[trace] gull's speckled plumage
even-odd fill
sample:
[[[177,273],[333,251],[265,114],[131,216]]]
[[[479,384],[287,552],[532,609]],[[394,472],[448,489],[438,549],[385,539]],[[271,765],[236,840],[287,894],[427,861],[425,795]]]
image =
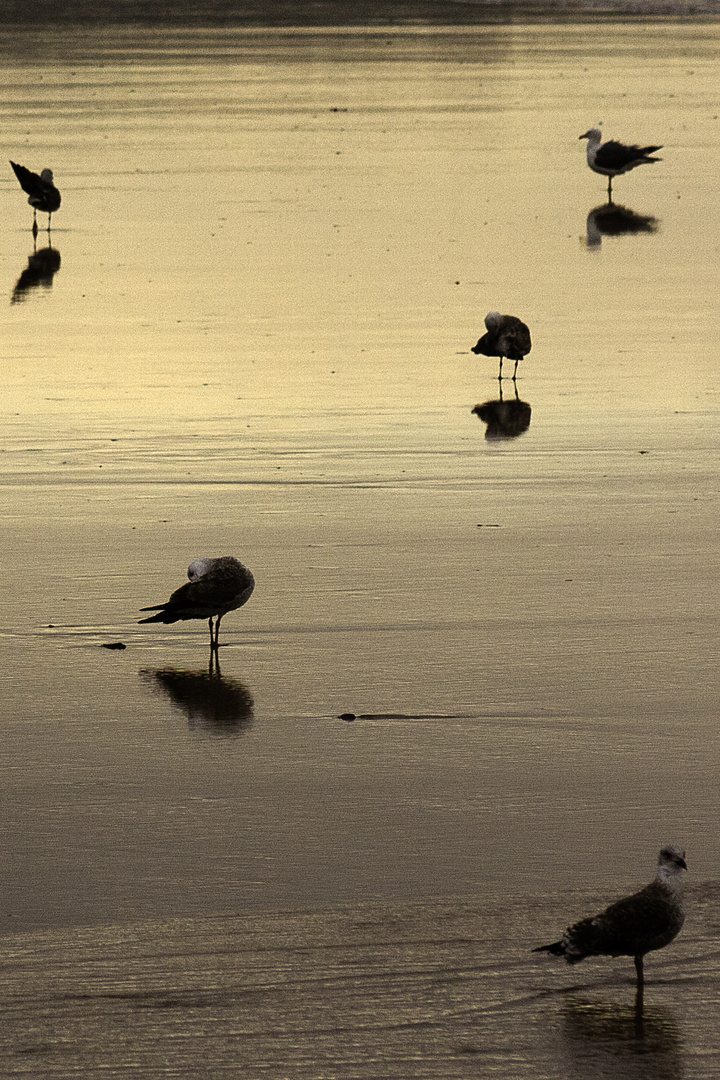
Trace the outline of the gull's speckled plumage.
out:
[[[155,611],[156,614],[138,622],[145,623],[159,622],[167,624],[189,619],[209,619],[211,648],[217,651],[220,621],[225,614],[242,606],[249,600],[255,586],[254,578],[250,570],[234,556],[197,559],[188,568],[188,582],[176,590],[165,604],[146,607],[141,611]],[[213,617],[217,622],[213,630]]]
[[[485,317],[486,334],[481,337],[471,351],[476,355],[480,354],[491,357],[499,357],[500,361],[498,378],[502,380],[502,364],[504,358],[516,361],[512,379],[516,377],[518,363],[531,351],[531,337],[527,325],[518,318],[511,315],[503,315],[497,312],[491,311]]]
[[[568,963],[575,964],[590,956],[632,956],[635,960],[639,991],[643,983],[643,958],[647,953],[665,947],[678,935],[684,923],[683,883],[687,867],[684,850],[673,845],[662,849],[659,855],[657,872],[653,881],[641,890],[616,902],[595,916],[584,919],[567,928],[558,941],[536,948],[536,952],[545,951],[565,958]]]

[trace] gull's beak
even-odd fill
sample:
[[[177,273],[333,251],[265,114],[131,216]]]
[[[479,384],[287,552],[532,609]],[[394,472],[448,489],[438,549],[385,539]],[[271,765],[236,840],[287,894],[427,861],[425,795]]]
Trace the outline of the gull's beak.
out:
[[[590,131],[587,131],[587,132],[583,134],[578,137],[580,139],[588,138],[590,135]]]

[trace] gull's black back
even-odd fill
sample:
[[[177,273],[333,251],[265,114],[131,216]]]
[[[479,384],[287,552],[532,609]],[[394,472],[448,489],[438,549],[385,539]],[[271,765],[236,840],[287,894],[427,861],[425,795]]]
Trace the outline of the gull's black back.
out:
[[[42,177],[23,166],[9,161],[22,188],[29,196],[28,202],[36,209],[43,212],[52,213],[59,208],[61,201],[60,191],[51,183],[46,182]]]

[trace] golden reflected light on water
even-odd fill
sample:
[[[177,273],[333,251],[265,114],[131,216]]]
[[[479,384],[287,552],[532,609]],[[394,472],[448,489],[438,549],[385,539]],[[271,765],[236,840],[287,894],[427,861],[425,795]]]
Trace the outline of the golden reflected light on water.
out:
[[[632,867],[668,838],[683,841],[703,878],[717,871],[707,827],[715,807],[715,618],[718,367],[714,358],[718,147],[715,24],[648,23],[353,32],[220,32],[87,36],[30,59],[5,36],[9,75],[0,102],[7,155],[33,169],[52,167],[64,202],[33,246],[30,209],[9,168],[3,182],[4,418],[0,471],[6,502],[1,534],[14,568],[1,599],[14,771],[7,791],[16,838],[11,909],[29,925],[120,917],[123,911],[194,910],[194,884],[221,907],[229,884],[241,903],[288,905],[318,900],[318,867],[349,843],[355,855],[323,878],[322,899],[475,889],[480,835],[497,854],[486,890],[597,880],[597,852],[613,851],[621,833]],[[137,627],[138,609],[174,588],[193,558],[234,553],[251,567],[259,583],[251,604],[228,617],[222,676],[246,688],[254,710],[241,739],[199,741],[174,699],[204,665],[205,626]],[[496,361],[471,354],[489,309],[516,313],[532,327],[533,350],[520,367],[517,398],[527,407],[512,438],[490,438],[475,406],[499,401]],[[607,134],[629,142],[663,142],[662,162],[616,179],[617,219],[608,219],[604,179],[587,169],[580,134],[601,121]],[[50,850],[66,851],[84,821],[88,900],[77,914],[71,861],[57,869],[53,914],[31,883]],[[251,805],[264,823],[253,839],[224,820]],[[411,719],[346,726],[340,713],[398,713]],[[152,692],[146,672],[179,671],[167,695]],[[106,859],[108,836],[127,832],[126,859]],[[149,868],[161,847],[173,855],[149,886]],[[300,866],[287,871],[288,843],[305,851]],[[411,720],[426,713],[460,717],[450,723]],[[251,796],[239,796],[237,754]],[[175,777],[158,795],[157,774]]]
[[[1,180],[0,296],[4,296],[0,530],[5,570],[0,598],[4,823],[1,882],[3,1060],[37,1078],[119,1067],[197,1077],[212,1068],[282,1077],[375,1076],[476,1077],[714,1077],[717,742],[718,202],[717,23],[664,20],[476,27],[289,31],[181,30],[0,31],[5,76],[0,99],[6,158],[54,173],[63,204],[33,243],[31,210],[8,164]],[[645,1015],[634,1013],[629,959],[587,961],[579,971],[542,965],[529,951],[566,923],[647,881],[658,847],[673,841],[688,849],[689,918],[677,942],[648,961]],[[195,558],[237,555],[257,580],[251,603],[225,617],[219,658],[210,664],[205,621],[139,627],[140,609],[174,590]],[[662,162],[616,178],[612,208],[577,136],[595,125],[624,142],[663,143]],[[531,326],[533,347],[513,380],[497,381],[497,360],[471,354],[489,310],[514,313]]]

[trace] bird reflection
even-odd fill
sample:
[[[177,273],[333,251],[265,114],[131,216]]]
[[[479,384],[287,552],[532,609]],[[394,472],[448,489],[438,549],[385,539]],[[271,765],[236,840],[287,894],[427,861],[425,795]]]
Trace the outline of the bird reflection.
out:
[[[157,669],[145,669],[140,672],[142,677],[153,684],[154,688],[167,694],[173,706],[186,716],[191,730],[212,735],[237,736],[250,727],[253,719],[253,698],[247,686],[239,680],[223,677],[217,664],[211,660],[208,670],[191,671],[168,667]]]
[[[502,385],[500,383],[500,397],[496,400],[490,400],[475,406],[472,411],[487,425],[485,438],[489,440],[512,439],[522,434],[529,428],[531,419],[531,407],[529,403],[520,400],[515,383],[515,398],[510,400],[503,400]]]
[[[566,999],[564,1010],[564,1038],[574,1063],[573,1074],[590,1080],[611,1075],[622,1076],[624,1080],[678,1080],[683,1075],[682,1040],[676,1020],[667,1010],[656,1007],[645,1009],[603,1001],[589,1001],[573,996]]]
[[[602,244],[602,236],[618,236],[627,234],[650,233],[657,232],[659,222],[653,215],[642,215],[624,206],[612,202],[608,202],[591,210],[588,214],[586,222],[586,242],[589,247],[596,247]]]
[[[60,269],[61,261],[60,252],[49,244],[48,246],[39,250],[35,249],[28,257],[28,265],[21,273],[14,288],[10,303],[19,303],[27,299],[27,294],[39,286],[49,290],[52,286],[54,275]]]

